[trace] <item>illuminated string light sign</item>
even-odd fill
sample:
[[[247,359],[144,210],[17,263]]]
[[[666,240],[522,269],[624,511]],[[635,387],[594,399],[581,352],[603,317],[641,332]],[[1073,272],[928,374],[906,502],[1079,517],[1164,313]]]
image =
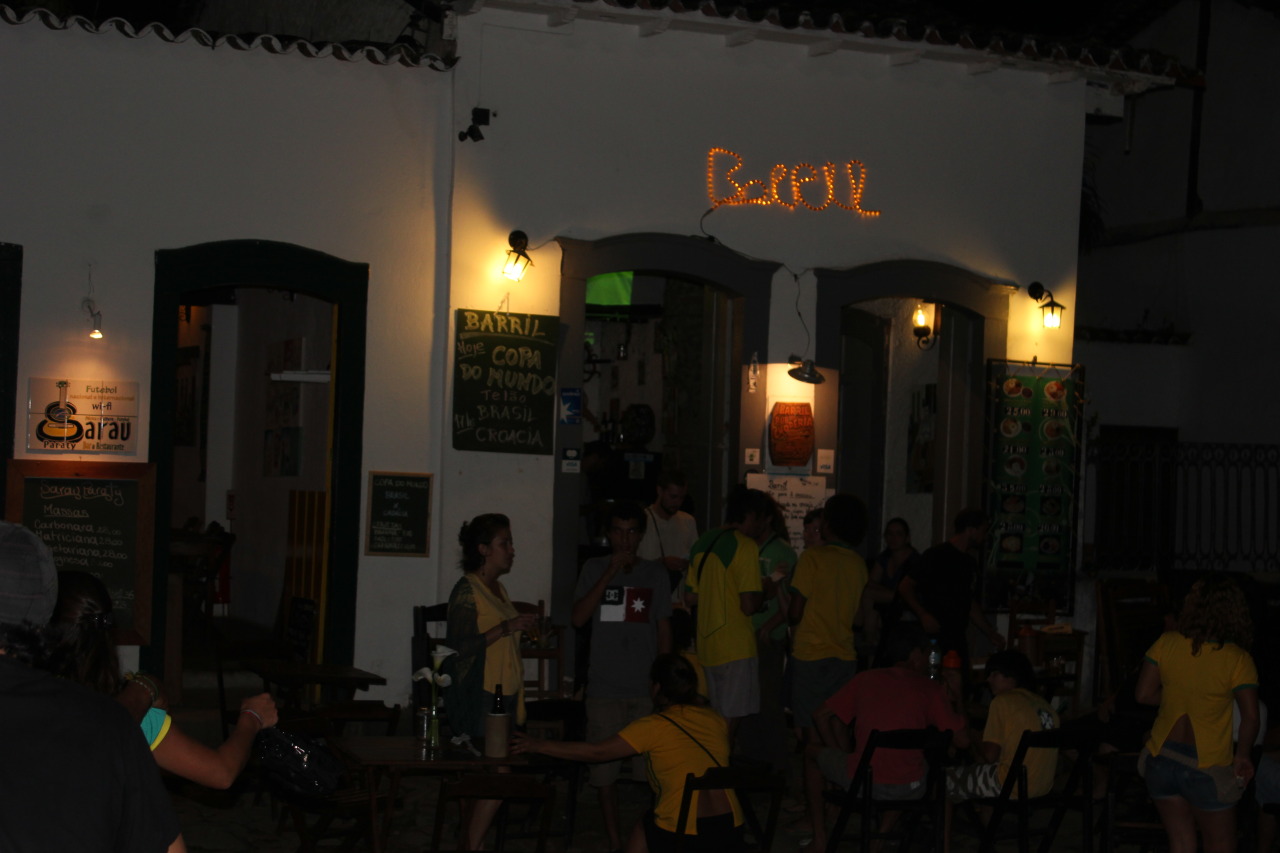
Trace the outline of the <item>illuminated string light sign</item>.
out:
[[[713,209],[723,206],[742,205],[778,206],[791,210],[802,207],[815,211],[824,211],[834,206],[864,217],[878,217],[881,211],[862,208],[862,200],[868,172],[860,160],[850,160],[841,165],[828,161],[820,167],[804,162],[791,167],[781,163],[773,166],[767,179],[740,180],[737,176],[743,165],[742,156],[725,148],[714,147],[707,154],[707,182],[708,196]]]

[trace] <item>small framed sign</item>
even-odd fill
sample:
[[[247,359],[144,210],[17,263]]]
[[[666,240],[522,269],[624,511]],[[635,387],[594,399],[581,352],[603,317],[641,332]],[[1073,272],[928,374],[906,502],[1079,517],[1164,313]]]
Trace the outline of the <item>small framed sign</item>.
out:
[[[432,474],[377,471],[370,471],[369,476],[365,554],[381,556],[429,556]]]

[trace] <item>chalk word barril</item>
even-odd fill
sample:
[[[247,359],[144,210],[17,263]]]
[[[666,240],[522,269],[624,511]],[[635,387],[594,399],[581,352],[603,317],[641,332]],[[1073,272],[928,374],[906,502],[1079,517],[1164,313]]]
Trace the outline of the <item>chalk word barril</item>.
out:
[[[851,159],[841,167],[829,161],[819,168],[805,162],[792,167],[781,164],[773,165],[767,180],[753,179],[741,183],[733,177],[743,166],[742,156],[727,149],[716,147],[709,150],[707,162],[707,177],[708,195],[713,209],[728,205],[775,205],[793,210],[799,205],[814,211],[822,211],[833,205],[866,217],[878,217],[881,211],[863,209],[861,202],[866,183],[867,169],[861,161]],[[804,184],[816,183],[825,187],[821,201],[815,204],[805,197]],[[839,176],[849,184],[849,204],[836,198],[836,184]],[[720,195],[717,185],[718,176],[733,189],[728,195]],[[729,158],[731,164],[727,171],[721,171],[726,164],[723,158]],[[789,199],[782,197],[789,192]]]

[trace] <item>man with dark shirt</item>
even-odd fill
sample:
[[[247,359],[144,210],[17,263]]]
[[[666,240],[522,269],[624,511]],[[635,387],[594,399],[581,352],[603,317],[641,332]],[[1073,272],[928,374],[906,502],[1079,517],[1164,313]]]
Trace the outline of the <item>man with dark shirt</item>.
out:
[[[43,646],[41,634],[57,599],[57,576],[51,552],[40,539],[24,527],[0,521],[0,757],[0,849],[8,853],[154,853],[186,851],[169,798],[140,729],[119,702],[39,670]]]
[[[956,516],[953,534],[946,541],[927,550],[899,583],[898,593],[903,603],[919,620],[926,633],[937,638],[942,651],[954,650],[960,653],[964,662],[964,672],[968,672],[969,654],[966,631],[971,622],[983,632],[997,649],[1003,649],[1004,639],[987,620],[974,594],[974,588],[979,569],[976,555],[987,536],[989,524],[982,510],[965,509]]]

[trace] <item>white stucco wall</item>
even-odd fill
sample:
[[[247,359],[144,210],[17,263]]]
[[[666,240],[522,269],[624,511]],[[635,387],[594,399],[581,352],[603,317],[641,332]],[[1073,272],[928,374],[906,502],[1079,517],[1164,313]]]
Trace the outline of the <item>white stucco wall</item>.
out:
[[[151,300],[155,250],[249,237],[292,243],[370,265],[364,468],[436,473],[431,558],[360,557],[355,664],[388,675],[391,684],[372,694],[401,701],[408,688],[409,605],[442,600],[456,578],[457,527],[479,511],[511,513],[519,556],[508,586],[514,597],[535,600],[550,591],[552,457],[452,451],[448,418],[452,308],[496,309],[508,293],[511,312],[558,314],[559,235],[587,239],[642,231],[696,235],[708,202],[706,158],[714,145],[740,153],[745,178],[766,178],[772,165],[862,160],[869,170],[863,206],[883,212],[872,220],[835,208],[819,212],[755,206],[722,207],[705,218],[705,229],[735,251],[785,264],[775,281],[767,362],[780,363],[804,342],[794,307],[798,275],[801,310],[810,329],[833,319],[815,317],[813,271],[901,258],[943,261],[1007,283],[1043,281],[1067,307],[1066,329],[1046,334],[1030,299],[1011,299],[1007,356],[1069,362],[1075,303],[1075,241],[1084,115],[1084,83],[1050,83],[1046,74],[1005,71],[969,75],[962,66],[929,62],[892,66],[879,56],[847,52],[810,58],[804,48],[759,42],[729,49],[721,36],[671,32],[641,39],[631,27],[582,21],[550,30],[542,17],[489,9],[460,20],[458,66],[450,73],[217,49],[29,26],[0,27],[0,70],[10,82],[0,94],[0,155],[10,164],[0,201],[0,240],[24,246],[20,382],[51,371],[139,381],[142,412],[149,412]],[[535,265],[521,285],[497,275],[513,227],[530,234]],[[109,337],[95,344],[84,337],[80,308],[89,262]],[[481,143],[455,141],[476,105],[497,112]],[[149,429],[144,419],[138,439],[143,462]]]
[[[727,48],[721,36],[671,31],[646,39],[628,26],[582,20],[552,28],[544,17],[489,9],[460,20],[454,123],[464,128],[477,105],[496,112],[482,142],[457,145],[451,307],[495,309],[509,291],[512,312],[557,313],[560,251],[552,242],[532,253],[535,265],[518,286],[497,275],[511,228],[526,230],[534,247],[561,235],[585,240],[632,232],[699,234],[699,220],[709,207],[706,159],[712,147],[730,148],[744,159],[739,179],[766,179],[773,164],[863,161],[868,171],[863,207],[883,211],[878,218],[862,218],[834,206],[821,212],[772,206],[722,206],[704,219],[705,230],[739,253],[785,264],[775,279],[767,362],[780,363],[805,342],[794,308],[797,273],[802,284],[800,306],[810,327],[837,319],[814,317],[813,268],[848,268],[885,259],[912,258],[947,262],[1010,283],[1044,282],[1067,307],[1066,326],[1073,322],[1076,232],[1083,139],[1084,83],[1051,84],[1045,75],[1006,71],[971,76],[962,67],[926,62],[891,67],[882,56],[848,52],[810,58],[804,48],[760,41]],[[550,587],[552,457],[446,452],[445,470],[466,477],[444,512],[446,533],[477,512],[502,509],[512,516],[519,556],[506,585],[515,597],[537,599]],[[1070,361],[1071,329],[1046,333],[1031,299],[1011,299],[1008,348],[1010,358]],[[454,579],[441,577],[442,596]]]
[[[373,412],[394,404],[397,417],[366,417],[364,469],[430,471],[443,420],[431,395],[431,376],[441,201],[448,193],[448,77],[428,70],[236,51],[86,33],[76,28],[56,32],[35,23],[0,27],[0,68],[9,82],[0,93],[0,156],[8,165],[0,198],[0,239],[24,247],[19,388],[33,375],[70,374],[139,381],[142,418],[136,461],[147,460],[154,252],[224,239],[264,239],[291,243],[370,265],[365,395]],[[407,691],[410,602],[432,601],[427,559],[361,557],[356,664],[402,678],[389,689],[397,696]],[[89,262],[108,337],[96,343],[85,337],[80,301],[85,294]],[[24,412],[15,412],[17,435],[25,429]],[[32,457],[20,437],[15,455]]]

